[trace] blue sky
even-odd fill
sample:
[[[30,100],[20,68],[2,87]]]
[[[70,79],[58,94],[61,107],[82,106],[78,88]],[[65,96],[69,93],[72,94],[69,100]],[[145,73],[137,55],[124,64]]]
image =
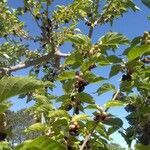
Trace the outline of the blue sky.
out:
[[[106,24],[101,27],[97,26],[94,31],[94,35],[92,40],[95,42],[96,41],[103,35],[109,31],[109,30],[121,33],[125,35],[130,39],[143,34],[144,31],[149,31],[150,27],[150,23],[147,19],[147,16],[150,15],[150,9],[148,9],[142,4],[140,0],[134,0],[134,1],[141,10],[135,13],[133,11],[129,11],[129,12],[125,14],[123,18],[120,18],[114,22],[113,27],[108,24]],[[102,105],[107,101],[111,99],[111,97],[112,93],[108,93],[104,94],[101,96],[94,95],[92,93],[96,91],[96,90],[99,86],[99,84],[97,85],[87,86],[86,91],[92,94],[94,98],[98,104]],[[36,25],[32,19],[27,15],[25,15],[25,17],[20,19],[24,21],[25,21],[27,26],[31,33],[31,34],[36,35],[40,32],[39,31],[36,27]],[[17,96],[11,99],[12,100],[14,104],[12,108],[10,109],[15,110],[16,110],[20,109],[24,107],[27,107],[33,104],[33,102],[27,104],[24,102],[26,101],[21,99],[17,100]],[[110,112],[115,115],[122,118],[124,122],[125,129],[128,125],[127,121],[125,120],[125,116],[128,114],[121,108],[110,109],[109,113]],[[94,70],[95,73],[106,78],[108,75],[109,68],[101,68],[103,69],[98,69]],[[114,140],[114,141],[123,146],[127,146],[122,137],[117,133],[116,132],[113,136]],[[18,6],[22,5],[22,0],[8,0],[10,6],[14,8]],[[119,80],[121,76],[120,75],[116,77],[113,77],[113,78],[109,80],[118,87],[120,80]],[[28,73],[28,69],[18,71],[13,74],[17,76],[27,75]],[[57,95],[62,95],[63,93],[61,87],[60,89],[60,84],[57,84],[58,87],[55,89],[53,93]],[[57,4],[62,5],[60,4],[67,5],[65,4],[69,2],[72,0],[56,0],[56,2],[52,5],[54,6]],[[83,23],[79,23],[78,29],[79,27],[86,35],[87,31]],[[62,47],[62,51],[64,52],[68,51],[71,47],[70,48],[70,44],[64,44],[66,45]],[[117,55],[121,54],[125,47],[122,47],[116,51]],[[29,43],[31,49],[35,49],[37,45],[32,44],[34,43]]]

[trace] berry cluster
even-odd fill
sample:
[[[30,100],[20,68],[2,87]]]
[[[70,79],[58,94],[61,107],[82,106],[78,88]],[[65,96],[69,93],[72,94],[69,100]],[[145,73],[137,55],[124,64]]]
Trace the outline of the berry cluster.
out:
[[[94,121],[99,122],[99,121],[103,121],[107,120],[108,116],[108,114],[107,113],[103,111],[104,112],[95,112],[94,115]]]
[[[79,135],[79,131],[80,125],[79,126],[78,122],[74,122],[70,124],[69,129],[69,134],[73,136],[78,136]]]
[[[142,36],[140,40],[141,42],[141,44],[150,44],[150,32],[145,31],[143,36]]]
[[[75,84],[75,90],[79,92],[80,93],[84,91],[86,85],[87,86],[89,84],[88,81],[87,82],[84,78],[83,80],[83,74],[81,72],[77,71],[76,74],[76,78],[77,80]]]

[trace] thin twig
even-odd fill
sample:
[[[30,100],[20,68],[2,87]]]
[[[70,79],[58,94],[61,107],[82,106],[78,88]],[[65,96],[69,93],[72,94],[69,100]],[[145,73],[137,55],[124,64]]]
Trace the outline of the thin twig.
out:
[[[94,28],[92,25],[89,30],[89,32],[88,37],[91,38],[92,38],[92,36]]]
[[[98,23],[99,22],[102,20],[105,14],[105,12],[107,12],[114,1],[115,0],[110,1],[110,2],[103,14],[94,22],[94,26],[96,26]]]
[[[83,150],[87,143],[88,142],[95,131],[95,130],[98,125],[100,121],[97,121],[95,124],[95,125],[92,130],[91,133],[88,134],[85,139],[83,143],[80,148],[80,150]]]
[[[120,93],[120,89],[118,89],[115,94],[111,101],[117,100],[116,99],[117,97]],[[110,107],[109,107],[105,109],[105,113],[106,112],[108,111]]]
[[[97,121],[95,124],[95,125],[92,130],[86,137],[81,147],[80,146],[80,150],[83,150],[87,143],[88,142],[95,131],[95,130],[98,125],[100,121]],[[120,92],[120,90],[117,90],[117,91],[113,97],[112,100],[115,100],[116,98]],[[107,112],[109,108],[108,108],[104,111]]]

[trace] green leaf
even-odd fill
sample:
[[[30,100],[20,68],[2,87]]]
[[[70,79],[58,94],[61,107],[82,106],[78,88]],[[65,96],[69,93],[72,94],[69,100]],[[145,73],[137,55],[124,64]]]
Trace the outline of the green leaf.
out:
[[[100,42],[101,46],[105,47],[106,49],[110,49],[110,48],[114,49],[118,48],[119,45],[122,44],[126,45],[129,44],[129,40],[123,35],[119,33],[114,32],[110,32],[108,33],[100,39]]]
[[[77,100],[81,100],[79,101],[84,102],[90,104],[94,104],[94,101],[91,95],[83,92],[82,93],[78,93],[76,96]]]
[[[148,45],[143,45],[135,47],[132,47],[128,49],[128,53],[127,56],[129,60],[130,61],[131,61],[143,55],[144,53],[149,52],[150,52],[150,44],[146,44]]]
[[[99,134],[107,139],[109,138],[109,137],[103,125],[99,124],[96,128],[96,130]]]
[[[84,79],[88,81],[90,83],[94,83],[99,82],[105,80],[105,78],[98,76],[97,76],[93,73],[92,73],[89,71],[87,71],[84,76]]]
[[[115,91],[115,86],[111,84],[107,83],[104,83],[97,91],[98,95],[102,94],[109,91]]]
[[[29,77],[5,77],[0,80],[0,99],[1,103],[2,101],[7,99],[13,96],[14,96],[24,93],[30,92],[35,90],[36,89],[41,88],[47,85],[43,82]]]
[[[89,37],[85,35],[80,34],[76,34],[74,35],[68,36],[67,40],[68,40],[76,44],[85,45],[83,44],[90,46],[91,46],[91,41]]]
[[[94,109],[99,110],[101,108],[96,104],[91,104],[87,105],[84,109]]]
[[[57,100],[57,102],[62,102],[70,99],[70,95],[64,95],[60,96]]]
[[[103,123],[107,125],[114,126],[119,128],[123,126],[123,123],[121,119],[119,118],[109,118],[109,119],[104,121]]]
[[[136,144],[135,146],[135,150],[150,150],[150,146],[148,145]]]
[[[122,59],[121,59],[114,55],[110,55],[112,56],[108,56],[107,58],[109,62],[113,64],[122,62]]]
[[[63,84],[63,89],[65,93],[71,93],[73,88],[74,84],[75,81],[73,80],[69,80],[64,83]]]
[[[11,147],[10,143],[5,141],[1,141],[3,142],[0,142],[0,150],[12,150]]]
[[[70,56],[66,58],[65,65],[72,65],[76,63],[81,64],[82,64],[83,58],[81,54],[80,55],[79,51],[76,51],[72,53],[71,54]]]
[[[51,150],[49,149],[56,150],[66,150],[66,149],[63,145],[56,141],[49,138],[50,137],[46,137],[42,136],[44,137],[39,137],[31,141],[26,142],[17,147],[15,150]]]
[[[122,69],[121,65],[113,65],[111,68],[111,70],[109,74],[109,78],[110,78],[118,74]]]
[[[87,120],[89,119],[88,115],[84,114],[80,114],[78,115],[74,115],[72,118],[72,122],[78,121],[76,122],[80,121]]]
[[[64,72],[62,73],[58,76],[58,80],[62,81],[63,80],[67,80],[76,78],[75,77],[75,72],[71,71],[67,71],[69,72]]]
[[[150,0],[140,0],[144,3],[143,4],[150,8]]]
[[[117,131],[118,129],[118,127],[117,126],[113,126],[109,128],[108,129],[108,134],[110,135]]]
[[[3,104],[5,103],[0,103],[0,113],[2,113],[6,111],[7,109],[11,107],[11,104],[9,103]]]
[[[34,132],[39,132],[40,131],[44,132],[46,128],[47,127],[43,124],[39,123],[36,123],[28,127],[25,131],[26,132],[32,132],[30,131]]]
[[[55,111],[50,111],[48,116],[51,118],[59,117],[63,117],[68,118],[70,117],[67,111],[63,110],[53,110]]]
[[[81,67],[80,68],[82,72],[84,72],[88,70],[91,65],[96,63],[98,61],[97,57],[93,57],[95,56],[92,57],[88,60],[82,63]]]
[[[127,103],[117,100],[113,100],[109,101],[106,103],[104,105],[105,108],[114,107],[125,106],[126,104]]]

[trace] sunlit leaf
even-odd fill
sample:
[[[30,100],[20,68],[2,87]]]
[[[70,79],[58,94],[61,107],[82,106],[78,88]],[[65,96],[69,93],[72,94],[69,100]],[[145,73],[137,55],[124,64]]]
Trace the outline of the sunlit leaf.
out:
[[[130,61],[131,61],[141,56],[145,53],[150,51],[150,44],[146,44],[148,45],[143,45],[135,47],[132,47],[128,49],[128,53],[127,56],[129,60]]]
[[[64,146],[60,143],[56,141],[49,138],[50,137],[46,137],[42,136],[44,137],[39,137],[31,141],[23,143],[23,144],[20,145],[22,146],[18,146],[15,150],[51,150],[49,149],[58,150],[66,150]]]
[[[114,100],[106,102],[104,106],[106,107],[104,108],[114,107],[125,106],[126,104],[127,103],[117,100]]]
[[[47,85],[43,82],[32,78],[26,77],[5,77],[0,80],[0,101],[2,101],[11,97],[14,96],[24,93],[30,92],[35,90],[36,89],[41,88]]]

